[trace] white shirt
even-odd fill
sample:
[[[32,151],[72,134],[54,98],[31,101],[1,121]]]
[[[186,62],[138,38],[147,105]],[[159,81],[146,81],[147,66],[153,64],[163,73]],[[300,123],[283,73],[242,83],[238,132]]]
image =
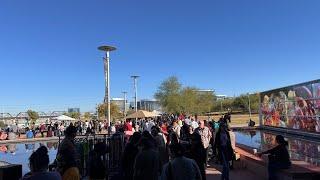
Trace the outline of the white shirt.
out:
[[[191,120],[187,118],[187,119],[184,120],[185,124],[190,125],[191,125]]]
[[[199,125],[196,121],[192,121],[191,124],[192,128],[195,129],[199,127]]]
[[[146,130],[151,133],[151,128],[156,125],[155,124],[153,121],[150,121],[147,125],[146,123],[147,129]]]

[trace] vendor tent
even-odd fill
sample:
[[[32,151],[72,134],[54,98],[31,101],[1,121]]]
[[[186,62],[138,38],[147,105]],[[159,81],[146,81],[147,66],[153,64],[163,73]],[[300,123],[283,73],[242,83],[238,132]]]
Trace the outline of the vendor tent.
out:
[[[157,116],[161,116],[162,112],[155,110],[153,110],[152,113],[153,113]]]
[[[138,111],[132,114],[127,116],[126,119],[142,118],[147,118],[159,116],[159,115],[152,112],[141,110]]]

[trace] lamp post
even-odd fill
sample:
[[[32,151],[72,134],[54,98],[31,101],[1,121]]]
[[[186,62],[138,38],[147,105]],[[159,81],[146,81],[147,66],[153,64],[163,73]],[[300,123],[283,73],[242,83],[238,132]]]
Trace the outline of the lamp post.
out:
[[[133,78],[134,82],[134,86],[135,98],[134,96],[135,102],[135,112],[137,112],[138,111],[137,106],[137,79],[141,76],[134,75],[130,77]],[[137,118],[136,119],[137,121]]]
[[[109,56],[109,52],[116,50],[116,48],[111,46],[101,46],[97,49],[105,52],[105,57],[103,58],[104,62],[104,66],[105,80],[105,92],[104,103],[107,104],[107,110],[106,115],[109,127],[110,127],[111,122],[110,111],[110,74],[109,70],[110,70],[109,66],[110,60]]]
[[[248,98],[248,106],[250,121],[252,117],[251,108],[250,94],[249,93],[247,94]]]
[[[125,92],[122,92],[124,96],[124,112],[123,113],[125,118],[126,116],[126,102],[127,96],[127,92],[123,91]]]

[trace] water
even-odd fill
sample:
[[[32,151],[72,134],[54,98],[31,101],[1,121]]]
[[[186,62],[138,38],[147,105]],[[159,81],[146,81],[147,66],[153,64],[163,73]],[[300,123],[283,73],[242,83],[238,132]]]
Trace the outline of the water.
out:
[[[23,175],[29,172],[29,158],[32,153],[38,148],[42,145],[46,146],[48,149],[48,153],[51,164],[53,162],[56,156],[58,144],[58,142],[54,141],[49,142],[41,141],[39,142],[24,144],[18,144],[0,145],[0,160],[3,161],[8,162],[12,164],[22,164],[22,173]]]
[[[303,161],[316,166],[320,167],[320,142],[311,140],[311,139],[292,136],[293,135],[287,135],[281,134],[285,137],[289,144],[288,148],[291,160],[298,161]],[[253,149],[258,149],[258,151],[263,151],[267,150],[276,146],[275,138],[278,134],[274,132],[258,130],[250,130],[246,131],[235,131],[236,137],[236,141],[238,144],[242,144],[252,148]]]

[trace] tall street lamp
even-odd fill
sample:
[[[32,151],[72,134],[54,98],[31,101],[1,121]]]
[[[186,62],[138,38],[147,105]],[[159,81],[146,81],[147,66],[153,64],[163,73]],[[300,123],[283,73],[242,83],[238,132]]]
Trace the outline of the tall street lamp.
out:
[[[125,92],[122,92],[124,96],[124,111],[123,112],[125,118],[126,116],[126,103],[127,99],[126,101],[127,97],[127,92],[123,91]]]
[[[103,58],[104,62],[104,66],[105,80],[105,92],[104,103],[107,104],[107,110],[106,115],[109,127],[110,127],[111,123],[110,110],[110,75],[109,62],[110,64],[109,52],[116,50],[116,48],[111,46],[101,46],[97,49],[105,52],[105,57]]]
[[[251,106],[250,94],[248,93],[247,92],[248,100],[248,106],[250,121],[252,117]]]
[[[130,77],[133,78],[134,82],[134,86],[135,98],[134,96],[135,102],[135,112],[139,111],[137,109],[137,79],[141,76],[134,75]],[[137,118],[136,119],[137,121]]]

